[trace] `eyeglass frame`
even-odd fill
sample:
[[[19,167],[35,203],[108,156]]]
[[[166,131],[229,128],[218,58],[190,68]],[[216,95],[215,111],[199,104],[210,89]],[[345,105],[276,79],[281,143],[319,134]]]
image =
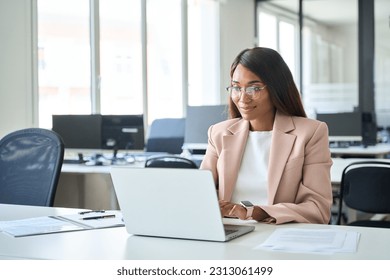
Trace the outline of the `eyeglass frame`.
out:
[[[226,87],[226,89],[231,96],[232,98],[234,94],[234,98],[235,97],[241,98],[242,94],[242,89],[244,89],[244,93],[248,96],[253,99],[256,95],[258,93],[259,93],[267,87],[267,85],[265,85],[261,87],[259,86],[240,87],[238,86],[230,86]],[[252,93],[248,93],[247,89],[252,89]],[[233,89],[235,89],[237,93],[233,93]],[[238,89],[238,91],[236,90]]]

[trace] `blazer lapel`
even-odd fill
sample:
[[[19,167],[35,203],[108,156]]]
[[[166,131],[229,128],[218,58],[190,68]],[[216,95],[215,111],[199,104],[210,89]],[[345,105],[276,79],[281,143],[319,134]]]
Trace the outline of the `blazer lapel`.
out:
[[[224,169],[224,174],[222,178],[221,184],[226,187],[219,189],[219,197],[226,201],[230,201],[233,193],[234,188],[240,167],[241,162],[248,136],[249,130],[249,121],[241,120],[233,125],[227,129],[232,134],[223,136],[222,144],[224,157],[222,161]]]
[[[273,135],[271,145],[270,156],[269,161],[268,180],[269,186],[268,201],[270,205],[273,204],[276,193],[283,171],[288,159],[295,141],[296,136],[288,133],[295,129],[295,127],[291,117],[289,116],[283,115],[277,112],[275,118],[273,130]]]

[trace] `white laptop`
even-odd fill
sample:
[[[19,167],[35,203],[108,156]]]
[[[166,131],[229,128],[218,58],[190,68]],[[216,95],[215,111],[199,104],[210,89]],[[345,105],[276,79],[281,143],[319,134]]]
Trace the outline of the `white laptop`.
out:
[[[175,238],[217,241],[227,241],[254,230],[255,226],[241,225],[224,225],[222,219],[213,178],[209,170],[170,168],[137,168],[121,166],[111,166],[111,176],[117,197],[128,233],[138,235]]]

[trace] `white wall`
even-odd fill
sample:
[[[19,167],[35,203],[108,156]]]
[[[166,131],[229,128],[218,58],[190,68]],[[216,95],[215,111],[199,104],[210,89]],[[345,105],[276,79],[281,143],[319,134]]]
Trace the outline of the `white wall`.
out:
[[[0,64],[0,138],[11,131],[22,128],[33,126],[33,107],[32,66],[32,44],[31,9],[33,0],[0,0],[0,57],[1,55]]]

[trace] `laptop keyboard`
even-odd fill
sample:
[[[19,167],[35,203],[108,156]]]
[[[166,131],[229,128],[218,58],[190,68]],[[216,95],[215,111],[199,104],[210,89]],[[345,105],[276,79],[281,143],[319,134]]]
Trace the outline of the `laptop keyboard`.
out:
[[[228,235],[234,233],[239,231],[236,229],[226,229],[225,227],[225,234]]]

